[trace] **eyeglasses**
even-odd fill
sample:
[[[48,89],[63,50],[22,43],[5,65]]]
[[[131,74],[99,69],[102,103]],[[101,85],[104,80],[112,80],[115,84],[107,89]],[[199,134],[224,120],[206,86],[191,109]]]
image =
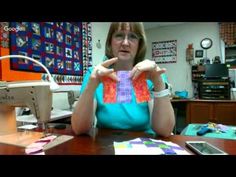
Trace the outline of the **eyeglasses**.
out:
[[[140,38],[136,33],[130,32],[127,34],[126,34],[123,32],[117,32],[115,33],[114,33],[113,37],[116,41],[120,42],[125,40],[127,35],[128,42],[129,41],[132,42],[137,42],[141,39]]]

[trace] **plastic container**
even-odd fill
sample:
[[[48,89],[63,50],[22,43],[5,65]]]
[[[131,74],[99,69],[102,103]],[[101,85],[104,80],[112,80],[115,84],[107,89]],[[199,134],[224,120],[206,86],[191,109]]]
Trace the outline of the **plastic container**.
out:
[[[179,96],[179,97],[184,99],[188,98],[188,92],[186,91],[177,91],[176,90],[175,95]]]

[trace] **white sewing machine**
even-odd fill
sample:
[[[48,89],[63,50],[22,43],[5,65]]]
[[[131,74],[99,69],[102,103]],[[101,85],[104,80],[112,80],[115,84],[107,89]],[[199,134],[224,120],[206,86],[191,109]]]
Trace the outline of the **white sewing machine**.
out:
[[[42,123],[42,127],[45,131],[46,126],[44,125],[50,120],[52,103],[52,92],[50,89],[50,83],[42,81],[28,81],[24,82],[0,82],[0,134],[8,134],[17,132],[17,127],[16,118],[15,107],[28,107],[37,119],[38,123]]]
[[[52,91],[58,90],[59,86],[54,80],[49,71],[43,64],[36,60],[32,58],[26,56],[18,55],[7,55],[5,56],[0,56],[0,60],[4,59],[15,58],[21,58],[29,60],[41,66],[47,73],[49,77],[49,82],[41,81],[34,81],[12,82],[0,82],[0,143],[4,143],[9,144],[25,147],[34,142],[45,135],[45,131],[47,126],[45,124],[49,121],[51,116],[52,100]],[[36,118],[38,123],[42,123],[42,128],[44,132],[17,132],[17,122],[15,110],[16,107],[28,107]],[[64,142],[68,140],[68,138],[64,138],[57,141],[56,145]],[[52,145],[48,146],[52,148]],[[73,137],[69,137],[70,139]]]

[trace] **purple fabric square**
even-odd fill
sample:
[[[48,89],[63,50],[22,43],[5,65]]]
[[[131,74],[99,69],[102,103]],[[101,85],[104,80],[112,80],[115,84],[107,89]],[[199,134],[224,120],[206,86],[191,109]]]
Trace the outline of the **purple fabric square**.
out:
[[[173,149],[178,150],[185,150],[181,147],[173,146],[169,146]]]
[[[166,155],[173,155],[177,153],[172,149],[170,148],[162,148],[162,149]]]
[[[145,146],[150,147],[158,147],[158,145],[156,144],[145,144]]]
[[[132,100],[132,83],[130,79],[130,71],[118,71],[117,74],[117,76],[119,79],[120,80],[117,85],[117,102],[122,103],[130,103]]]
[[[222,132],[228,132],[226,131],[230,128],[229,127],[221,124],[217,124],[216,128],[220,130]]]
[[[149,138],[141,138],[140,137],[141,141],[151,141],[151,139]]]

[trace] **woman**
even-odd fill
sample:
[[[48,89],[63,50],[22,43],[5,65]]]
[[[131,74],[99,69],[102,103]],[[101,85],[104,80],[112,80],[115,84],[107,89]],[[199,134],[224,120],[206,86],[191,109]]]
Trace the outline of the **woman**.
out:
[[[161,74],[165,72],[165,69],[161,69],[156,65],[154,61],[144,60],[144,58],[146,51],[146,37],[142,23],[124,22],[112,23],[110,27],[106,42],[106,56],[108,59],[102,63],[96,66],[93,70],[89,70],[84,79],[81,90],[81,94],[73,113],[72,118],[72,129],[76,134],[80,134],[88,132],[94,123],[95,112],[96,112],[97,122],[97,127],[143,131],[153,131],[161,136],[169,136],[171,133],[175,124],[174,113],[169,97],[165,94],[163,95],[162,91],[165,90],[165,84],[163,81]],[[116,71],[124,70],[131,71],[130,78],[133,80],[137,79],[141,73],[146,72],[147,78],[147,83],[150,90],[154,91],[155,95],[159,95],[152,100],[154,107],[149,106],[148,102],[142,103],[137,103],[134,97],[131,104],[123,103],[108,104],[103,102],[103,85],[101,82],[102,77],[107,76],[119,83],[116,73]]]

